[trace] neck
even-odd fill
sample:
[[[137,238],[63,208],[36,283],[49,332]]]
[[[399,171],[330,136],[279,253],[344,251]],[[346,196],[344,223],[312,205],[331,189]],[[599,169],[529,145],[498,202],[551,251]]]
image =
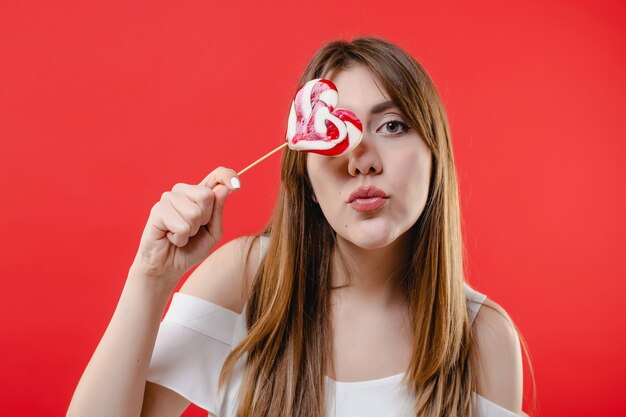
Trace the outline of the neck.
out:
[[[410,264],[412,255],[410,251],[410,233],[407,232],[385,247],[374,249],[364,249],[338,236],[332,262],[333,280],[333,287],[342,287],[334,290],[344,296],[385,306],[393,305],[399,300],[405,297],[399,285],[400,280]]]

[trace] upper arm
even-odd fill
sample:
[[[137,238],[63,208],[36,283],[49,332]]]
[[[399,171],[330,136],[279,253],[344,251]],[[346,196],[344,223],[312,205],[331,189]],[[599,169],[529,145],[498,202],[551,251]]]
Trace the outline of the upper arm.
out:
[[[188,294],[204,299],[240,314],[247,299],[249,289],[260,263],[260,240],[252,235],[235,239],[225,244],[215,251],[200,264],[190,275],[179,291]],[[141,416],[178,416],[183,413],[190,403],[186,398],[168,388],[147,381],[145,390]]]
[[[475,359],[478,384],[477,393],[492,402],[517,414],[521,414],[523,389],[523,371],[521,347],[518,334],[512,321],[504,309],[492,300],[486,298],[476,317],[473,326],[473,332],[476,343]]]
[[[141,417],[163,417],[180,416],[186,410],[191,402],[177,393],[165,387],[151,382],[146,382],[146,385],[141,413]]]

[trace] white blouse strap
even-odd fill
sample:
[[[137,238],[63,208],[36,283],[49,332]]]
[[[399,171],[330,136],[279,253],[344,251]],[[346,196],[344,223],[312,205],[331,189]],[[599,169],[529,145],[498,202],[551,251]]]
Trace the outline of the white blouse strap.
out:
[[[269,237],[261,234],[260,239],[260,245],[259,262],[261,261],[267,250],[267,248],[269,241]]]
[[[470,325],[471,326],[485,300],[487,296],[475,290],[465,281],[464,286],[466,298]]]

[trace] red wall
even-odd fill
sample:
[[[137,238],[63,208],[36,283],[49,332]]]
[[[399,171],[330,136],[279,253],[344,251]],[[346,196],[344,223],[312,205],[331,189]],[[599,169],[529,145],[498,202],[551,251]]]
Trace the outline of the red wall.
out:
[[[292,93],[309,57],[326,40],[363,34],[379,35],[399,44],[421,61],[436,82],[449,113],[462,197],[462,205],[472,284],[508,309],[529,343],[537,379],[540,416],[606,416],[626,413],[626,401],[622,393],[625,370],[626,328],[624,277],[626,145],[619,120],[624,120],[626,7],[623,1],[526,1],[511,7],[500,2],[395,2],[355,1],[346,3],[282,1],[278,8],[236,2],[14,1],[0,3],[0,174],[2,232],[0,266],[4,294],[0,303],[1,336],[0,391],[3,415],[63,415],[83,370],[111,316],[151,206],[177,182],[197,182],[218,165],[241,168],[282,142]],[[279,159],[276,155],[242,177],[242,189],[227,202],[225,239],[260,230],[267,218],[277,192]]]

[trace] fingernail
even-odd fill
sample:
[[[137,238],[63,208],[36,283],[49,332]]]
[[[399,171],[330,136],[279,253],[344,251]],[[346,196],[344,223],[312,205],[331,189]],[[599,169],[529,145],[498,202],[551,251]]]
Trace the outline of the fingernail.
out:
[[[238,189],[241,187],[240,182],[238,178],[234,177],[232,178],[231,179],[231,184],[233,188]]]

